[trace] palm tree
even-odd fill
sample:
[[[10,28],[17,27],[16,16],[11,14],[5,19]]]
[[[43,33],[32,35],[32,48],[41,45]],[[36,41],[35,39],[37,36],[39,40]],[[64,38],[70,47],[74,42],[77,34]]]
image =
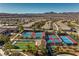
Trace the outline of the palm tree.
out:
[[[79,39],[79,34],[77,34],[77,39]]]
[[[19,24],[18,27],[19,32],[25,31],[24,30],[24,28],[22,24]]]
[[[4,47],[3,45],[4,49],[15,49],[15,46],[10,43],[12,42],[9,42],[5,43]]]

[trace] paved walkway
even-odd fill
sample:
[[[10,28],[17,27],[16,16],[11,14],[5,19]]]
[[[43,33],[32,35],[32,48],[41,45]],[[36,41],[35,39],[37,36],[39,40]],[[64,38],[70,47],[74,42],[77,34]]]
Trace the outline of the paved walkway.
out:
[[[22,55],[27,56],[28,56],[28,55],[22,52],[20,52]]]
[[[13,41],[19,34],[15,35],[12,39],[9,40]]]
[[[19,35],[20,35],[21,32],[17,34],[11,39],[10,38],[11,41],[15,40],[15,38]]]
[[[59,29],[56,23],[53,23],[54,26],[55,24],[56,30],[60,30]]]

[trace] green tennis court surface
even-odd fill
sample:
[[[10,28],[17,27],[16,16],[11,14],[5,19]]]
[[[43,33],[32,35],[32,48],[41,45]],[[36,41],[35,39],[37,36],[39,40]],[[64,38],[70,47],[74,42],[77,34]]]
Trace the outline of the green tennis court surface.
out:
[[[56,35],[52,35],[52,38],[57,38],[57,36]]]
[[[20,49],[28,49],[28,44],[31,48],[35,48],[35,46],[34,42],[18,42],[14,45],[16,46]]]

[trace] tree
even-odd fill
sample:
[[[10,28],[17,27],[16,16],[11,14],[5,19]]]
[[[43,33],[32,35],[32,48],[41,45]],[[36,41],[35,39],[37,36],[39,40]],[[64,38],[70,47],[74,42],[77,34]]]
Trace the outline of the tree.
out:
[[[26,51],[27,50],[23,50],[21,51],[25,53]]]
[[[40,45],[38,50],[41,50],[41,52],[44,56],[45,55],[47,54],[47,50],[45,46],[43,45],[45,44],[42,44]]]
[[[4,49],[15,49],[15,46],[10,43],[12,42],[7,42],[6,44],[5,42]]]
[[[5,55],[9,55],[10,51],[6,50],[4,52]]]
[[[24,30],[24,28],[21,23],[20,25],[19,23],[18,28],[19,32],[25,31]]]
[[[0,42],[5,43],[9,41],[10,41],[10,40],[9,36],[8,36],[1,34],[0,35]]]

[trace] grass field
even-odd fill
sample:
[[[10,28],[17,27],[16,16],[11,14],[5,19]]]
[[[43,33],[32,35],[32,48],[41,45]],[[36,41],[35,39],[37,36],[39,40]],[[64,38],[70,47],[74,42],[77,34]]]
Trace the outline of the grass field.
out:
[[[20,49],[28,49],[28,44],[30,47],[31,48],[35,48],[35,43],[33,42],[18,42],[14,45],[16,46]]]

